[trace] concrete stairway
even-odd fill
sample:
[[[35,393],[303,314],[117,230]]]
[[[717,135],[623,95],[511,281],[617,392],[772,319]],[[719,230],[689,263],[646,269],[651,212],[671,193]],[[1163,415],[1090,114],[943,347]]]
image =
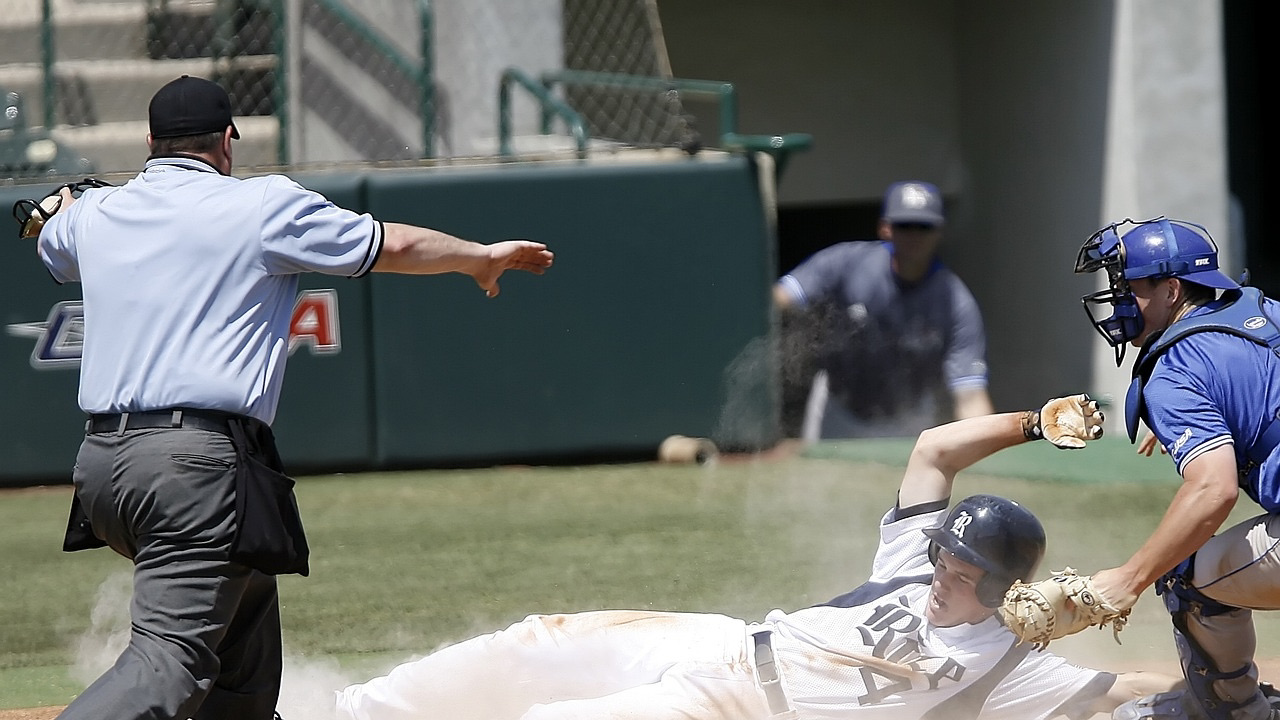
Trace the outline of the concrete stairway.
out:
[[[261,90],[263,76],[269,78],[276,61],[274,55],[250,54],[215,62],[210,51],[215,4],[206,0],[168,0],[165,14],[149,12],[147,0],[57,0],[53,2],[55,61],[54,67],[56,102],[54,126],[44,128],[44,80],[41,62],[41,23],[39,2],[24,0],[11,12],[0,15],[0,90],[19,93],[26,127],[49,137],[72,152],[88,159],[98,173],[134,172],[146,158],[147,106],[152,93],[166,82],[185,73],[219,79],[231,92],[242,137],[234,146],[236,167],[244,168],[276,165],[279,127],[268,98]]]

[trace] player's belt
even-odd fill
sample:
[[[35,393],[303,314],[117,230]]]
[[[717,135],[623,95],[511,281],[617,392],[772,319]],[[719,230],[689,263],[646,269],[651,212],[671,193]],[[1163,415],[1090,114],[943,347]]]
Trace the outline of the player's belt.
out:
[[[228,420],[239,416],[229,413],[210,410],[175,408],[162,410],[113,414],[91,414],[86,424],[86,434],[121,433],[131,430],[146,429],[177,429],[181,428],[205,430],[230,435]]]
[[[771,639],[772,630],[758,630],[751,634],[754,646],[754,664],[758,681],[767,699],[772,717],[795,717],[795,713],[792,709],[785,693],[775,662]]]

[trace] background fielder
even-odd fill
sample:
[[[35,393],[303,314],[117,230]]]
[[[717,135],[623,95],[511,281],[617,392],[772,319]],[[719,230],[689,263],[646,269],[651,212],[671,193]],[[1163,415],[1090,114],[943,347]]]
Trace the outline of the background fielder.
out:
[[[877,229],[878,242],[839,242],[809,257],[774,285],[774,304],[781,309],[787,349],[783,367],[785,379],[798,372],[808,394],[800,435],[806,439],[862,437],[913,437],[926,428],[951,420],[993,413],[988,387],[984,326],[979,307],[965,283],[937,257],[945,226],[942,195],[934,184],[918,181],[897,182],[887,188]],[[811,361],[815,370],[811,380],[806,372]]]

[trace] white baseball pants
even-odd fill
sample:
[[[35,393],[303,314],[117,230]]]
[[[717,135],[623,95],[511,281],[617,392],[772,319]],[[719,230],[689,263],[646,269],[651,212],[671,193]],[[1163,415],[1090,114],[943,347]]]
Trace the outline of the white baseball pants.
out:
[[[1239,609],[1220,615],[1205,617],[1194,614],[1188,615],[1188,631],[1222,670],[1229,671],[1253,662],[1257,642],[1252,610],[1280,610],[1280,513],[1253,517],[1223,531],[1207,542],[1197,551],[1192,582],[1205,596]],[[1256,691],[1257,671],[1256,664],[1247,675],[1235,679],[1217,681],[1213,687],[1222,697],[1246,700]]]
[[[501,631],[464,641],[393,669],[389,674],[337,692],[337,716],[346,720],[766,720],[770,715],[767,699],[756,680],[745,622],[720,615],[619,610],[548,616],[534,615]]]

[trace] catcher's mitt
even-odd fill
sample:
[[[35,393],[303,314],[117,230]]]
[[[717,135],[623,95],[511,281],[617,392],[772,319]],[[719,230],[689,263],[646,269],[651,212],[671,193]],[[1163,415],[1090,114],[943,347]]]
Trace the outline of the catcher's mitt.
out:
[[[1031,642],[1039,649],[1046,648],[1050,641],[1074,634],[1088,627],[1112,626],[1115,639],[1119,642],[1119,632],[1127,623],[1130,609],[1118,610],[1103,601],[1093,589],[1091,576],[1081,576],[1072,567],[1066,567],[1049,578],[1035,583],[1015,582],[1007,592],[998,611],[1005,625],[1023,642]]]
[[[19,224],[19,238],[36,238],[40,233],[46,221],[61,209],[62,201],[61,192],[64,188],[70,190],[74,197],[79,197],[85,189],[110,186],[110,183],[88,176],[81,181],[64,183],[39,200],[27,199],[18,200],[14,205],[12,210],[14,218]]]

